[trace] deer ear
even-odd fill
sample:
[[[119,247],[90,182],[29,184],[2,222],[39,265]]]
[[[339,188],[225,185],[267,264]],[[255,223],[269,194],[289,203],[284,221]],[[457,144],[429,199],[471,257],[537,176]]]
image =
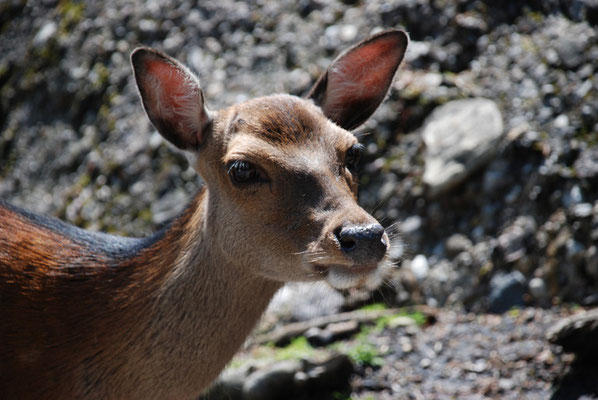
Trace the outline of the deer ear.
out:
[[[334,60],[327,70],[318,80],[309,92],[308,97],[321,107],[325,115],[331,120],[340,126],[348,130],[356,128],[370,117],[384,99],[398,67],[402,60],[408,44],[408,36],[403,30],[388,30],[372,36],[364,40],[346,51]]]
[[[204,97],[197,77],[184,66],[176,60],[155,50],[147,48],[136,48],[131,55],[131,61],[134,71],[135,80],[146,112],[150,120],[161,135],[177,147],[184,150],[195,150],[202,144],[206,135],[206,131],[210,125],[210,117],[204,102]]]

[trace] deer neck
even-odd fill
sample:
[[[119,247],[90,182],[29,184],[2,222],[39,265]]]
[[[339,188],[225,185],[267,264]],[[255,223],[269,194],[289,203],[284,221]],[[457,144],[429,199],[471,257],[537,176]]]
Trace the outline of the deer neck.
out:
[[[174,376],[166,378],[162,370],[160,381],[165,377],[164,382],[180,382],[182,374],[190,386],[205,387],[215,378],[244,342],[281,284],[261,277],[251,271],[250,266],[236,265],[229,263],[223,253],[226,248],[212,240],[210,210],[210,192],[205,188],[196,197],[187,209],[165,233],[163,239],[154,246],[164,254],[171,252],[176,255],[170,274],[165,280],[154,303],[153,312],[145,336],[148,348],[161,349],[151,356],[157,359],[155,365],[169,366],[162,369]],[[169,241],[174,237],[180,237],[174,244]]]
[[[234,321],[234,317],[243,320],[247,318],[247,312],[258,317],[269,302],[274,293],[280,288],[281,283],[267,279],[254,272],[251,265],[231,262],[230,257],[226,257],[227,246],[234,246],[235,242],[223,245],[214,239],[216,235],[210,232],[226,222],[215,220],[209,217],[217,201],[211,201],[209,189],[203,189],[194,199],[191,204],[170,230],[173,236],[181,236],[180,240],[173,243],[169,237],[164,238],[164,247],[171,247],[177,255],[170,276],[166,279],[158,300],[167,307],[170,301],[184,301],[184,304],[177,304],[177,308],[183,310],[185,305],[204,316],[217,320],[221,317],[232,321],[231,325],[239,328],[240,321]],[[206,318],[200,321],[210,321]]]

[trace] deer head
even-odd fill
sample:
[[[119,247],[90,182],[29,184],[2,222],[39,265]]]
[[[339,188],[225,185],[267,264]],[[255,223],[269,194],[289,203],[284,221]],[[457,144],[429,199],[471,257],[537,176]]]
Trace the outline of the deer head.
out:
[[[407,46],[408,36],[401,30],[387,30],[364,40],[336,58],[311,89],[306,99],[284,94],[261,97],[217,111],[208,110],[198,78],[175,59],[151,49],[139,48],[132,55],[135,77],[146,113],[156,128],[170,143],[189,154],[191,164],[207,183],[209,200],[205,217],[207,241],[213,250],[219,252],[223,261],[267,279],[283,282],[325,279],[334,287],[341,288],[371,284],[379,278],[378,265],[387,257],[389,239],[383,227],[367,212],[357,204],[357,165],[362,148],[351,131],[367,120],[385,98]]]

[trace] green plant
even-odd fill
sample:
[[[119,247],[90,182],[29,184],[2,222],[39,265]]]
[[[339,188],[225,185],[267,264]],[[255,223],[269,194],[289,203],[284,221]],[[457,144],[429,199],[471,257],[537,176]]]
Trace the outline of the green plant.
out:
[[[369,304],[364,306],[360,308],[360,310],[369,311],[374,311],[387,309],[387,307],[385,304],[381,303],[372,303],[374,304]]]
[[[395,314],[381,317],[376,320],[375,328],[375,332],[379,332],[388,327],[392,327],[396,324],[401,322],[399,321],[408,318],[413,320],[416,325],[421,327],[426,324],[427,318],[422,312],[416,311],[411,312],[407,311],[402,311]]]
[[[297,359],[309,357],[315,351],[304,336],[300,336],[291,340],[289,344],[280,350],[276,351],[275,358],[278,360]]]
[[[354,342],[339,342],[329,346],[334,350],[347,355],[351,358],[356,365],[361,366],[368,365],[375,366],[379,366],[383,364],[382,354],[380,352],[375,346],[370,343],[368,337],[373,329],[372,327],[364,326],[356,336]]]
[[[373,345],[364,341],[361,341],[356,344],[350,348],[346,354],[359,366],[367,365],[376,366],[381,366],[384,362],[378,349]]]
[[[517,307],[513,307],[508,311],[508,315],[513,318],[517,318],[520,314],[521,309]]]

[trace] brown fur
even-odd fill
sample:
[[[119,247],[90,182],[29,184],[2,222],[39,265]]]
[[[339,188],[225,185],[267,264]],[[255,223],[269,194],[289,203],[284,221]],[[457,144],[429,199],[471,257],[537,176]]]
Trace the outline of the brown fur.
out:
[[[319,122],[301,102],[300,100],[289,96],[284,99],[276,99],[276,97],[272,97],[256,99],[251,105],[255,110],[259,110],[259,113],[255,112],[249,113],[251,120],[243,120],[247,126],[245,129],[252,134],[275,144],[296,143],[308,140],[317,132]]]
[[[167,268],[150,268],[151,265],[174,266],[178,255],[177,244],[181,244],[185,226],[189,224],[191,214],[185,213],[164,235],[161,241],[141,250],[131,258],[120,259],[100,253],[59,233],[37,225],[22,214],[0,206],[0,219],[3,223],[0,229],[0,315],[3,322],[0,329],[0,392],[10,398],[68,398],[74,393],[93,391],[98,377],[94,376],[94,364],[101,364],[104,357],[118,357],[118,347],[111,349],[112,354],[104,354],[107,344],[122,341],[123,335],[130,335],[131,341],[140,327],[149,323],[140,321],[145,311],[155,300],[158,290],[172,271]],[[81,387],[74,387],[79,379]]]
[[[356,204],[357,179],[345,164],[345,155],[357,142],[352,134],[331,121],[329,115],[311,100],[281,94],[256,99],[216,112],[206,109],[198,80],[175,60],[151,49],[138,49],[132,56],[135,76],[147,114],[162,135],[178,147],[190,151],[192,165],[204,179],[207,185],[176,220],[165,230],[147,239],[128,239],[90,233],[0,203],[0,398],[89,399],[169,398],[184,399],[196,397],[214,380],[248,335],[278,288],[285,282],[326,279],[331,285],[346,287],[370,283],[379,273],[380,256],[369,255],[365,246],[357,258],[341,246],[337,233],[345,226],[360,227],[377,224],[374,218]],[[262,179],[249,184],[236,184],[230,174],[230,165],[239,160],[254,166]],[[329,104],[342,105],[335,93],[343,93],[339,88],[317,89]],[[391,40],[401,47],[406,34],[391,31],[380,35],[386,47]],[[334,62],[349,70],[360,54],[350,51]],[[377,107],[389,86],[383,84],[372,101],[364,99],[366,110]],[[356,45],[355,51],[378,51],[377,38]],[[394,69],[373,80],[391,80]],[[353,88],[371,81],[370,76],[363,82],[350,82]],[[388,238],[384,235],[381,242],[387,247]]]

